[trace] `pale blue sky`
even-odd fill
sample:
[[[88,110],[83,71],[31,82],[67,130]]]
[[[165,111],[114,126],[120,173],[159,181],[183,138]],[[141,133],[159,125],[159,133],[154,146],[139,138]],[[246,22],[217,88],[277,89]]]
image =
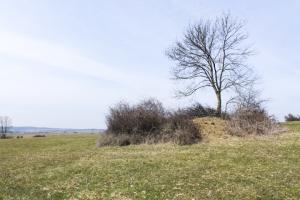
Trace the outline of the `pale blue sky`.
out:
[[[250,36],[249,40],[257,54],[251,58],[250,62],[262,79],[259,88],[263,90],[263,96],[270,100],[267,105],[270,111],[280,119],[289,112],[300,113],[300,96],[299,92],[300,78],[300,55],[300,22],[299,18],[300,2],[295,0],[286,1],[256,0],[251,1],[229,0],[218,1],[210,0],[146,0],[112,0],[108,1],[94,0],[0,0],[0,79],[1,90],[0,107],[0,115],[10,115],[16,126],[30,125],[35,126],[82,128],[105,128],[105,116],[109,106],[121,100],[135,102],[146,97],[156,97],[168,107],[184,106],[196,101],[213,106],[215,102],[214,97],[208,90],[204,91],[189,99],[179,100],[173,98],[174,83],[169,78],[170,68],[173,64],[165,57],[164,52],[176,39],[180,39],[186,27],[200,19],[209,19],[229,11],[234,16],[247,21],[246,28]]]

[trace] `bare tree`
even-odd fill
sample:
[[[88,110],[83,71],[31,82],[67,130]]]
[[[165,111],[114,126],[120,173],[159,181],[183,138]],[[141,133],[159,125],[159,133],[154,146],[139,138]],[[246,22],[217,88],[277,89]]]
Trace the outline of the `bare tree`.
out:
[[[5,134],[9,132],[9,130],[12,126],[12,121],[10,117],[6,116],[0,116],[0,132],[3,134]]]
[[[3,134],[5,129],[4,128],[4,117],[0,116],[0,133],[2,133]]]
[[[172,60],[176,62],[177,66],[173,68],[172,73],[174,80],[187,81],[189,83],[185,89],[179,91],[179,96],[190,96],[199,90],[207,87],[212,88],[216,95],[217,103],[217,115],[221,116],[222,110],[222,92],[228,89],[246,86],[254,80],[252,77],[252,71],[248,66],[246,62],[248,57],[251,55],[251,50],[243,44],[247,37],[243,30],[244,26],[243,23],[232,18],[230,14],[224,14],[224,15],[212,21],[202,21],[190,27],[186,32],[182,41],[175,44],[175,46],[168,50],[166,54]]]

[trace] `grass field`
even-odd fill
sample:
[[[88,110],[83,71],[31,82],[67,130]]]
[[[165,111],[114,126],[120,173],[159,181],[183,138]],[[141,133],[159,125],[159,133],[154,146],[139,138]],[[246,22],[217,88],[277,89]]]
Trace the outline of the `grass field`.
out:
[[[110,199],[208,199],[300,199],[300,125],[288,124],[294,131],[279,136],[252,138],[239,138],[231,137],[220,139],[213,139],[208,142],[191,146],[157,145],[145,145],[122,147],[115,147],[95,148],[96,135],[77,135],[49,136],[45,138],[31,138],[0,140],[0,199],[26,199],[30,200],[39,199]]]

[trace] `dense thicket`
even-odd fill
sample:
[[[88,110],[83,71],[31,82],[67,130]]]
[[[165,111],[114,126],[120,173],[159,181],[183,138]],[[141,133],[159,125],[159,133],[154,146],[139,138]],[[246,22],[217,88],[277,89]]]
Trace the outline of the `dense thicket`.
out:
[[[107,132],[112,133],[117,135],[122,134],[127,134],[131,135],[136,134],[145,135],[154,134],[160,130],[166,119],[165,114],[165,110],[159,101],[152,99],[148,99],[150,100],[145,100],[140,103],[136,105],[132,106],[125,102],[121,102],[114,107],[110,108],[109,114],[106,118],[107,126]]]
[[[196,143],[200,141],[201,139],[200,131],[196,125],[192,123],[191,119],[195,116],[204,114],[199,114],[193,109],[181,109],[174,111],[167,111],[160,102],[154,99],[147,99],[135,105],[131,105],[125,102],[119,103],[114,107],[110,108],[109,113],[106,118],[107,126],[107,132],[98,139],[98,146],[114,145],[118,145],[122,146],[132,144],[149,143],[170,142],[182,145]],[[209,112],[204,109],[200,111],[205,110],[205,113]]]

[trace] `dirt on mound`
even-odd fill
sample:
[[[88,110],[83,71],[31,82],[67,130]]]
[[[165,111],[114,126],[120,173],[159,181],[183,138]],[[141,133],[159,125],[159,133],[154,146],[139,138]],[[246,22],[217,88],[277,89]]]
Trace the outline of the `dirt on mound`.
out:
[[[205,117],[201,118],[197,118],[192,121],[199,127],[199,128],[204,136],[208,136],[221,137],[228,136],[227,128],[227,124],[226,120],[221,119],[216,117]]]

